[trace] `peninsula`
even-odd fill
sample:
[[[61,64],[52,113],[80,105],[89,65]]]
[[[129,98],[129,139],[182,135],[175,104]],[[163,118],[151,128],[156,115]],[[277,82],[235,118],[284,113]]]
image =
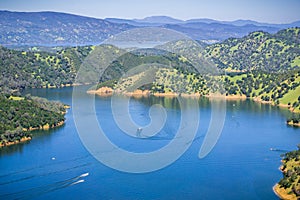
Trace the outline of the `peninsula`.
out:
[[[292,151],[285,154],[283,159],[282,161],[282,165],[280,168],[283,174],[283,178],[279,181],[279,183],[274,186],[273,189],[275,193],[280,198],[286,200],[296,200],[300,198],[300,179],[299,175],[300,171],[300,145],[298,145],[298,150]]]
[[[10,96],[8,99],[5,95],[0,95],[0,105],[1,109],[0,116],[0,147],[7,146],[27,141],[32,139],[32,135],[29,131],[38,130],[46,130],[63,125],[65,120],[64,115],[66,111],[67,106],[61,103],[57,102],[51,102],[45,99],[37,97],[32,97],[28,95],[24,97],[16,97]]]

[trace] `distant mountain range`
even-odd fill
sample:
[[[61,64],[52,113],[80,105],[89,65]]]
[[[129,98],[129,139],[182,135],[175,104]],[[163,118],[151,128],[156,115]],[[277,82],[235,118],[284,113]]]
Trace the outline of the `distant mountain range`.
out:
[[[81,45],[98,44],[110,36],[135,27],[127,24],[116,24],[105,20],[62,13],[50,12],[18,12],[0,11],[0,44],[6,46],[31,45],[54,46],[60,45],[65,46],[72,46]]]
[[[201,40],[208,43],[221,41],[233,37],[243,37],[251,32],[260,30],[271,33],[275,33],[281,29],[300,26],[300,21],[288,24],[271,24],[263,23],[247,20],[239,20],[230,22],[222,21],[218,21],[210,19],[193,19],[184,21],[165,16],[157,16],[147,17],[143,19],[121,19],[113,18],[99,19],[63,13],[51,12],[20,12],[0,11],[0,45],[11,47],[22,46],[78,46],[96,44],[100,43],[109,37],[123,31],[139,27],[146,27],[153,26],[167,28],[181,32],[196,40]]]
[[[128,20],[130,19],[109,18],[104,19],[106,20],[115,23],[127,23],[136,26],[155,25],[174,24],[178,24],[199,23],[203,23],[210,24],[215,23],[220,24],[224,24],[236,26],[241,26],[252,25],[259,26],[274,27],[282,29],[293,27],[299,27],[300,25],[300,21],[292,22],[294,23],[283,24],[279,24],[263,23],[251,20],[245,20],[225,21],[220,21],[212,19],[204,18],[196,19],[184,20],[176,19],[171,17],[165,16],[153,16],[151,17],[147,17],[143,19],[136,19]]]

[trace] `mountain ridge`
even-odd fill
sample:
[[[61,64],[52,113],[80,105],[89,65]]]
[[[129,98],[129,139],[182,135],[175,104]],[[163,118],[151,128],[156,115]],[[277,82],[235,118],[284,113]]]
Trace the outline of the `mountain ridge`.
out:
[[[69,45],[71,46],[79,45],[98,44],[110,36],[134,27],[127,24],[116,24],[100,19],[93,18],[64,13],[52,12],[20,12],[0,11],[0,23],[2,28],[0,31],[0,44],[5,46],[14,45],[35,45],[39,44],[53,46],[63,45],[65,46]]]
[[[135,23],[133,22],[140,23],[147,23],[145,22],[152,24],[184,24],[189,23],[200,22],[210,24],[212,23],[227,24],[238,26],[250,25],[250,24],[258,26],[262,26],[277,27],[284,28],[294,26],[299,26],[300,24],[300,20],[294,21],[290,23],[274,23],[260,22],[253,20],[244,19],[240,19],[229,21],[218,20],[207,18],[194,18],[186,20],[183,20],[175,18],[168,16],[151,16],[141,19],[132,19],[112,18],[104,18],[104,20],[120,20],[121,23],[123,19],[125,23],[125,21],[128,23]]]
[[[158,27],[167,28],[184,33],[193,40],[201,40],[209,43],[210,41],[219,42],[232,37],[242,37],[254,31],[260,30],[272,33],[279,31],[279,27],[260,26],[252,25],[237,26],[230,24],[223,24],[219,22],[210,23],[200,22],[196,20],[192,21],[184,21],[165,16],[153,16],[140,20],[118,19],[114,18],[100,19],[65,13],[61,13],[49,11],[43,12],[22,12],[0,11],[0,45],[9,47],[26,46],[76,46],[95,45],[99,44],[111,36],[119,33],[125,31],[135,28],[154,26]]]

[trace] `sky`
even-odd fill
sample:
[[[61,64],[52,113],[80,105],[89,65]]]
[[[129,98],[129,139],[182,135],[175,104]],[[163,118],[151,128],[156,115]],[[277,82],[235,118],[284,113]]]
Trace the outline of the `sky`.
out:
[[[195,18],[207,18],[226,21],[230,21],[240,19],[247,19],[261,22],[276,23],[288,23],[300,20],[300,14],[299,10],[300,6],[300,0],[179,0],[95,0],[0,0],[0,10],[21,11],[28,11],[32,12],[41,11],[52,11],[69,13],[98,18],[106,18],[111,17],[129,19],[140,19],[149,16],[163,15],[185,20]]]

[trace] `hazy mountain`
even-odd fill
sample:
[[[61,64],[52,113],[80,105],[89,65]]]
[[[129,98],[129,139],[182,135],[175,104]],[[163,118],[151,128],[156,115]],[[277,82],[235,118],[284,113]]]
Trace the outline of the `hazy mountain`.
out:
[[[185,21],[165,16],[157,16],[147,17],[143,19],[119,19],[115,18],[99,19],[62,13],[52,12],[18,12],[0,11],[0,45],[13,47],[18,46],[72,46],[98,44],[112,35],[134,28],[141,27],[157,26],[172,29],[185,34],[195,40],[202,40],[208,42],[222,41],[231,37],[243,37],[251,32],[260,30],[265,32],[274,33],[283,28],[300,26],[300,21],[289,24],[265,24],[248,20],[239,20],[231,22],[225,22],[208,19],[194,19]]]
[[[256,31],[262,31],[271,33],[275,33],[281,29],[300,26],[300,20],[289,24],[279,24],[263,23],[250,20],[221,21],[205,18],[185,20],[180,20],[165,16],[153,16],[142,19],[125,20],[123,19],[110,18],[104,19],[111,22],[116,23],[125,23],[136,26],[160,26],[178,31],[183,33],[187,35],[193,39],[199,40],[210,41],[222,41],[231,37],[241,37],[245,36],[250,33]]]
[[[189,23],[209,23],[207,24],[212,23],[218,23],[219,21],[207,18],[202,18],[200,19],[193,19],[187,20],[184,22]]]
[[[278,24],[264,23],[258,22],[251,20],[236,20],[234,21],[222,21],[221,23],[225,24],[229,24],[237,26],[253,25],[257,26],[274,27],[282,29],[287,28],[295,27],[300,26],[300,21],[292,22],[294,23],[284,24]]]
[[[136,26],[159,26],[167,24],[176,24],[185,23],[185,21],[177,19],[172,18],[167,16],[150,16],[152,17],[147,17],[143,19],[129,19],[111,18],[105,18],[105,20],[106,20],[113,23],[125,23]]]
[[[206,18],[193,19],[185,20],[176,19],[171,17],[165,16],[150,16],[152,17],[147,17],[143,19],[130,19],[108,18],[104,19],[106,20],[115,23],[126,23],[137,26],[150,26],[150,25],[154,26],[170,24],[179,24],[200,23],[212,24],[213,23],[230,25],[237,26],[241,26],[252,25],[256,26],[273,27],[283,29],[293,27],[299,27],[300,25],[300,21],[298,21],[290,23],[283,24],[265,23],[259,22],[252,20],[245,20],[241,19],[232,21],[223,21]]]
[[[183,20],[175,19],[171,17],[165,16],[150,16],[152,17],[147,17],[143,19],[134,19],[134,21],[142,23],[161,24],[177,24],[185,22]]]
[[[52,12],[18,12],[0,11],[0,44],[7,46],[12,45],[48,45],[52,46],[57,45],[77,45],[98,44],[102,41],[110,36],[128,29],[133,28],[133,27],[127,24],[117,24],[106,21],[105,20],[86,17],[69,14]]]
[[[300,21],[292,22],[293,23],[281,24],[263,23],[251,20],[243,20],[241,19],[233,21],[220,21],[212,19],[203,18],[201,19],[194,19],[186,20],[185,23],[205,23],[209,24],[214,23],[223,24],[227,24],[237,26],[242,26],[251,25],[269,27],[273,27],[282,29],[294,27],[299,27],[300,25]]]
[[[244,36],[254,31],[258,30],[273,33],[274,33],[281,29],[274,27],[258,26],[252,25],[236,26],[228,24],[214,23],[210,23],[210,24],[198,22],[196,23],[177,24],[171,25],[164,25],[165,29],[166,28],[172,29],[185,34],[194,39],[199,40],[214,40],[221,41],[232,37],[237,38],[243,37]]]
[[[103,19],[105,20],[112,23],[123,24],[127,24],[135,26],[142,26],[142,23],[136,22],[133,20],[129,19],[113,18],[107,18]]]

